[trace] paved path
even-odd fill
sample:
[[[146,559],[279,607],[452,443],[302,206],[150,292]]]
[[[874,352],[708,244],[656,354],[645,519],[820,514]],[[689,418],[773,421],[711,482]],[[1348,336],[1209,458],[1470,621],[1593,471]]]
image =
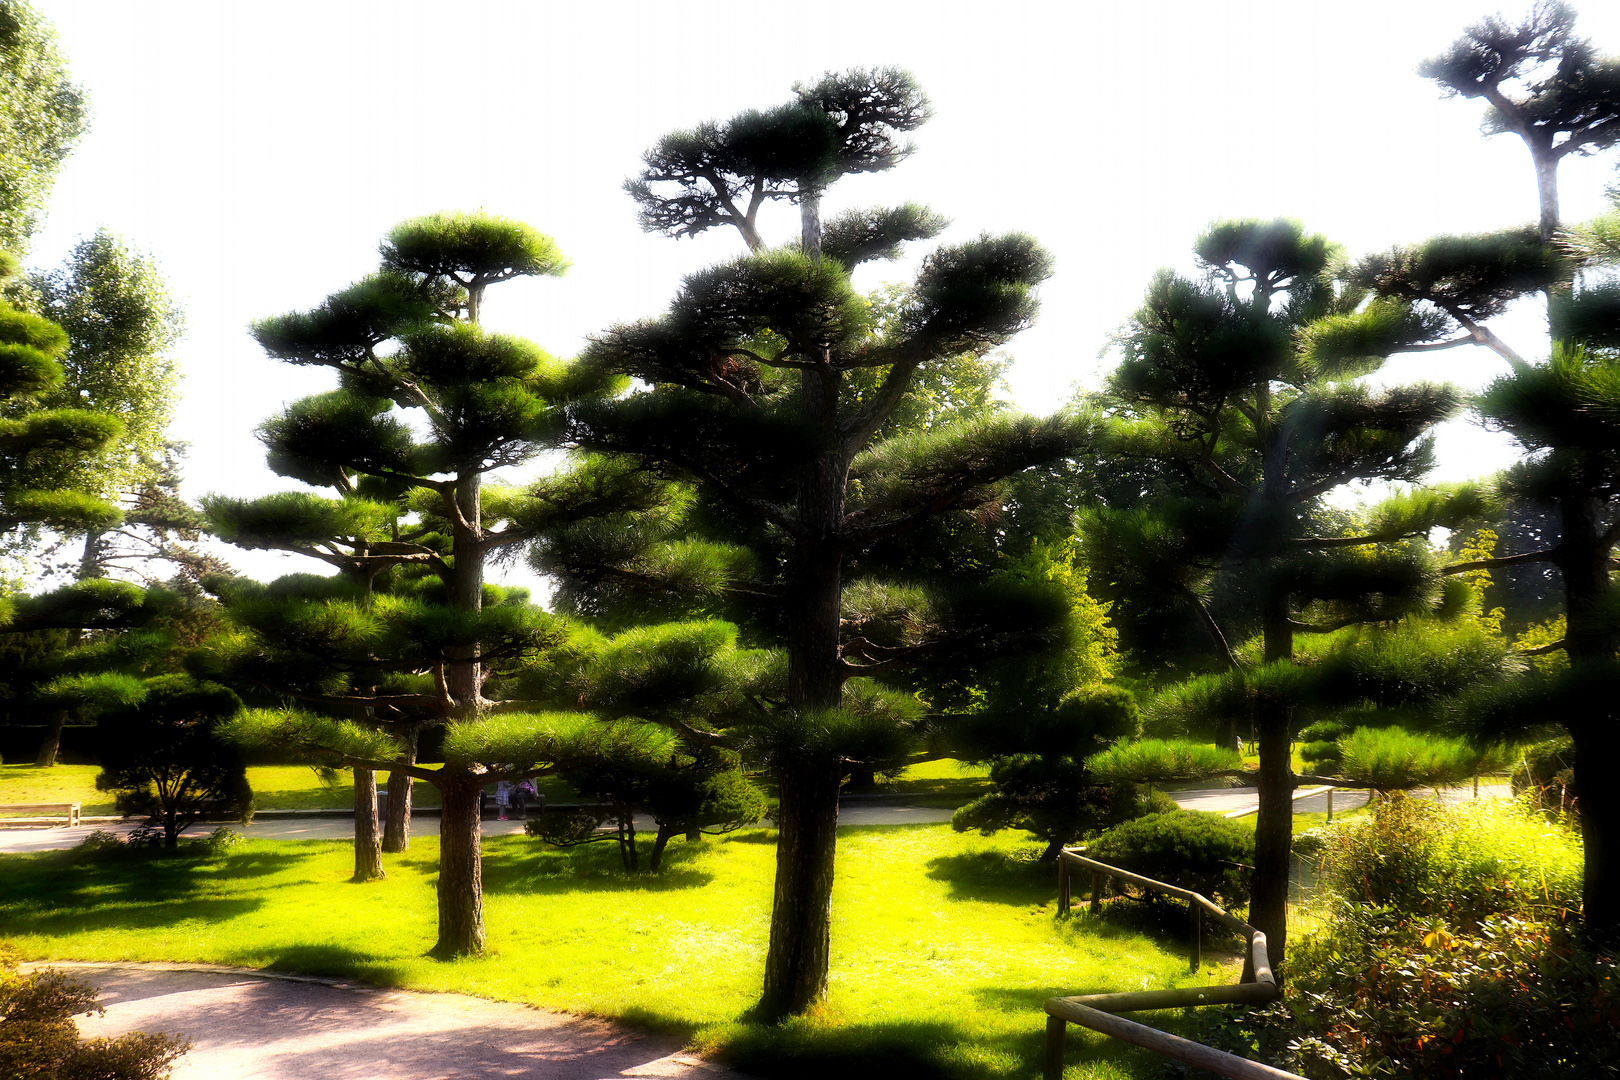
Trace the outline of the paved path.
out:
[[[260,819],[247,826],[230,826],[247,837],[273,839],[340,839],[353,837],[352,818],[313,817]],[[0,853],[16,853],[73,847],[96,828],[109,828],[126,833],[134,824],[22,829],[0,829]],[[882,804],[847,804],[840,809],[839,826],[937,823],[951,820],[950,809]],[[1256,805],[1256,789],[1246,787],[1171,792],[1180,807],[1224,813]],[[1368,799],[1365,791],[1340,791],[1334,795],[1335,814],[1364,805]],[[483,823],[486,836],[522,833],[524,824],[521,820],[487,820]],[[412,821],[412,835],[438,835],[439,819],[435,816],[417,816]],[[1298,800],[1294,805],[1301,811],[1325,812],[1328,797],[1324,794]],[[1452,804],[1472,797],[1471,786],[1443,790],[1440,797]],[[1510,795],[1507,784],[1481,784],[1480,797]],[[205,835],[214,825],[192,827],[187,836]],[[651,821],[638,818],[637,829],[656,828]],[[1434,797],[1434,793],[1426,789],[1413,793],[1420,797]]]
[[[49,964],[99,988],[106,1016],[78,1019],[82,1037],[112,1036],[138,1030],[186,1035],[194,1045],[175,1067],[171,1080],[466,1080],[500,1077],[516,1080],[606,1080],[618,1077],[691,1077],[709,1080],[742,1076],[683,1053],[675,1040],[632,1032],[613,1024],[455,994],[432,994],[386,990],[326,980],[269,976],[205,964]]]
[[[308,816],[296,818],[261,818],[246,826],[231,824],[231,828],[249,838],[284,839],[334,839],[353,838],[353,818]],[[0,853],[20,853],[73,847],[98,828],[124,833],[135,827],[132,823],[0,829]],[[844,807],[840,813],[840,826],[931,823],[949,821],[952,813],[949,809],[885,805]],[[523,820],[490,820],[483,822],[484,836],[522,834],[524,827]],[[439,817],[435,816],[415,816],[411,821],[412,836],[437,836],[439,829]],[[192,827],[184,835],[188,837],[203,836],[217,826],[211,823]],[[657,829],[651,820],[638,818],[637,828]]]

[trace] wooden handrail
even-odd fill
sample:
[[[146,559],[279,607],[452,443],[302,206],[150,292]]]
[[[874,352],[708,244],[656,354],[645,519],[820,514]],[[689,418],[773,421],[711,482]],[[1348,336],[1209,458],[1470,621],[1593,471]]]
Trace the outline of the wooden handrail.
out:
[[[1233,916],[1201,894],[1087,858],[1077,850],[1063,849],[1059,855],[1059,906],[1065,913],[1072,909],[1070,866],[1090,869],[1093,876],[1091,896],[1093,911],[1100,903],[1101,880],[1106,875],[1188,901],[1192,938],[1190,957],[1193,972],[1200,968],[1202,919],[1207,916],[1248,939],[1248,959],[1244,979],[1239,984],[1050,998],[1046,1002],[1047,1023],[1044,1080],[1061,1080],[1063,1048],[1067,1023],[1076,1023],[1235,1080],[1305,1080],[1293,1074],[1200,1044],[1114,1015],[1121,1012],[1219,1004],[1266,1004],[1282,996],[1270,967],[1265,934]]]

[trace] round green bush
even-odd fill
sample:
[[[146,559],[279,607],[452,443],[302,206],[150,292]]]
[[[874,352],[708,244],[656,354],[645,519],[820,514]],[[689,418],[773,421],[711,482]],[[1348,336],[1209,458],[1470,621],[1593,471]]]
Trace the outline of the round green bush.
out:
[[[1249,874],[1253,864],[1255,844],[1252,831],[1213,812],[1179,811],[1153,814],[1123,823],[1100,836],[1085,852],[1089,857],[1184,889],[1194,890],[1230,908],[1246,902],[1249,896]]]

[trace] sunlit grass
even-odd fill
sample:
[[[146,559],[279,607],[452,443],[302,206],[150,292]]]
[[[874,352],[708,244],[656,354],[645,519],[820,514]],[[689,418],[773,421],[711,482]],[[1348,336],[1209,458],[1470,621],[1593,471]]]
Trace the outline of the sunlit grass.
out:
[[[1233,980],[1233,970],[1187,974],[1184,945],[1173,933],[1142,934],[1117,918],[1055,914],[1055,872],[1032,861],[1038,846],[1007,836],[986,838],[931,824],[841,830],[831,996],[814,1016],[772,1029],[746,1020],[762,979],[774,858],[773,834],[761,829],[671,847],[664,875],[627,875],[608,844],[558,852],[516,835],[488,839],[485,864],[490,955],[446,964],[425,958],[435,930],[436,837],[420,837],[406,856],[386,857],[387,881],[351,885],[352,851],[343,841],[251,842],[221,857],[82,856],[69,852],[0,857],[0,932],[35,958],[196,961],[313,972],[423,990],[451,990],[616,1018],[666,1030],[760,1075],[922,1075],[1011,1078],[1038,1074],[1046,996]],[[1137,1052],[1077,1034],[1070,1039],[1076,1078],[1148,1075]]]

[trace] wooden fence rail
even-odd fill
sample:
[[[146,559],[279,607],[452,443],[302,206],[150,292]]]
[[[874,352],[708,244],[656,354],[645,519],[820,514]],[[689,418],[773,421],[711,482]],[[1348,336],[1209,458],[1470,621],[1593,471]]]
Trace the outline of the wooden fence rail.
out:
[[[1218,1050],[1114,1015],[1121,1012],[1219,1004],[1265,1004],[1282,996],[1270,967],[1264,934],[1226,912],[1203,895],[1087,858],[1077,850],[1065,849],[1059,855],[1059,905],[1065,913],[1072,907],[1072,877],[1076,870],[1091,872],[1091,910],[1099,908],[1103,880],[1110,877],[1188,901],[1192,943],[1189,958],[1192,971],[1200,970],[1203,920],[1210,919],[1244,936],[1249,948],[1243,979],[1238,984],[1051,998],[1046,1001],[1047,1025],[1044,1080],[1061,1080],[1066,1025],[1073,1022],[1234,1080],[1305,1080],[1297,1075]]]

